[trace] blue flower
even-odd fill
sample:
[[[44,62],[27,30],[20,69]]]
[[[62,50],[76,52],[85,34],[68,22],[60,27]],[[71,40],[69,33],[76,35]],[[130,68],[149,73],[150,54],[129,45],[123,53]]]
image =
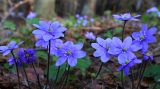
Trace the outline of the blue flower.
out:
[[[17,58],[15,59],[19,66],[23,64],[22,63],[26,64],[30,64],[34,62],[36,59],[36,51],[33,49],[30,48],[26,49],[23,48],[19,49],[15,56]],[[14,59],[15,58],[11,57],[8,59],[9,65],[13,65],[14,63]]]
[[[127,76],[129,72],[129,69],[135,65],[136,64],[138,64],[142,62],[141,60],[136,58],[137,57],[131,58],[132,57],[128,57],[124,59],[127,59],[122,61],[124,62],[122,62],[120,68],[119,66],[118,71],[122,71],[123,70],[125,75]],[[125,57],[126,57],[126,56],[125,55]]]
[[[159,12],[159,11],[157,7],[153,7],[149,9],[148,8],[147,13],[155,13]]]
[[[76,18],[79,18],[81,16],[78,14],[76,14]]]
[[[49,43],[49,41],[44,41],[43,39],[39,39],[36,43],[35,45],[36,47],[40,47],[47,48],[47,47]],[[51,39],[51,41],[52,41],[52,40]]]
[[[32,19],[36,17],[37,15],[37,13],[30,11],[32,12],[29,12],[28,16],[27,14],[27,19]]]
[[[94,22],[94,18],[88,18],[88,16],[87,15],[83,16],[81,16],[78,14],[77,13],[76,18],[77,20],[75,25],[74,26],[74,27],[81,26],[85,27],[93,23]]]
[[[88,25],[89,21],[88,23],[88,20],[83,20],[82,26],[84,26],[84,27]]]
[[[153,60],[154,59],[152,54],[148,53],[144,53],[143,55],[143,59],[146,60]]]
[[[63,32],[67,30],[64,26],[61,26],[63,25],[58,22],[52,22],[40,21],[39,24],[34,24],[35,27],[39,29],[33,31],[32,33],[34,34],[36,38],[41,39],[45,41],[53,40],[59,38],[60,37],[64,37],[64,36]]]
[[[82,57],[86,56],[86,53],[80,49],[83,47],[83,44],[76,44],[76,45],[72,43],[74,42],[68,41],[64,43],[64,47],[62,49],[61,47],[61,51],[60,49],[58,53],[57,57],[58,55],[58,60],[56,62],[56,66],[60,66],[61,65],[67,61],[68,61],[68,63],[71,67],[76,66],[77,62],[78,57],[79,58],[83,58]]]
[[[23,42],[23,41],[17,44],[15,41],[12,41],[5,46],[0,46],[0,53],[3,53],[3,57],[4,56],[8,54],[14,49],[18,48],[20,44],[21,45]]]
[[[10,66],[14,65],[14,58],[13,57],[9,57],[8,62]],[[20,67],[22,66],[22,62],[19,60],[15,59],[19,68]]]
[[[141,16],[139,15],[133,16],[132,17],[130,13],[124,13],[126,14],[114,15],[113,14],[114,19],[123,21],[127,21],[131,20],[135,21],[139,21],[140,20],[136,18]]]
[[[122,44],[122,42],[119,38],[115,37],[113,37],[112,41],[112,45],[108,51],[108,53],[113,55],[118,56],[118,61],[120,64],[123,63],[124,60],[128,60],[125,58],[131,57],[129,58],[134,58],[135,56],[136,55],[132,52],[138,51],[140,48],[135,45],[132,44],[132,38],[130,37],[126,37],[123,42]]]
[[[110,54],[108,52],[109,49],[112,44],[111,45],[112,40],[109,38],[105,40],[99,37],[95,40],[97,40],[97,43],[92,43],[91,46],[96,49],[96,50],[93,55],[96,57],[100,57],[101,61],[105,63],[106,62],[109,60],[110,56]]]
[[[33,63],[36,59],[36,51],[35,50],[30,48],[26,49],[21,48],[17,53],[17,55],[18,59],[22,61],[23,63],[28,64],[29,64]]]
[[[136,46],[142,49],[142,52],[146,52],[148,49],[148,43],[151,43],[156,42],[156,39],[153,35],[156,33],[157,29],[156,27],[153,27],[148,30],[148,28],[147,24],[143,24],[145,25],[142,25],[141,30],[140,32],[134,32],[132,33],[132,37],[135,39],[133,43],[136,45],[138,45]]]
[[[94,23],[94,18],[90,18],[90,22],[93,23]]]
[[[51,45],[52,43],[50,53],[51,55],[55,55],[58,56],[58,52],[64,47],[63,41],[59,39],[58,39],[51,41]]]
[[[96,38],[94,34],[92,33],[94,32],[87,32],[85,35],[86,38],[91,40],[95,40]]]

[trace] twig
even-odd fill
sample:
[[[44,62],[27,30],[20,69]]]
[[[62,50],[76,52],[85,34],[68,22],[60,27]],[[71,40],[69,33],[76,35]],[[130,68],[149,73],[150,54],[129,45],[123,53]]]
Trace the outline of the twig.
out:
[[[30,2],[30,0],[23,0],[25,1],[21,1],[15,4],[14,6],[10,8],[6,14],[2,19],[0,23],[0,25],[9,17],[12,12],[21,6],[25,4]]]

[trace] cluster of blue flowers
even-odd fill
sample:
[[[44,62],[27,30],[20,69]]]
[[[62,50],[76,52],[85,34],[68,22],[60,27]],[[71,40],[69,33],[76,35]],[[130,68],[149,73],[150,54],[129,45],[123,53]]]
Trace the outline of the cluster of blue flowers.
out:
[[[20,65],[21,67],[22,63],[26,64],[30,64],[34,62],[36,59],[36,51],[33,49],[30,48],[26,49],[22,48],[18,50],[15,56],[9,57],[8,61],[9,63],[9,65],[13,65],[14,63],[14,61],[15,59],[19,67]],[[17,48],[19,48],[19,47],[23,42],[18,43],[18,45],[15,41],[11,41],[7,46],[0,46],[0,51],[3,55],[4,56],[8,55],[9,53],[13,53],[13,50]]]
[[[35,27],[39,29],[33,31],[33,33],[38,40],[36,43],[37,48],[39,46],[46,48],[49,44],[49,41],[51,41],[51,46],[50,51],[51,55],[54,55],[58,57],[58,59],[56,63],[56,66],[60,66],[61,65],[67,61],[68,61],[68,64],[72,67],[76,65],[77,63],[77,58],[81,58],[85,56],[86,54],[85,52],[80,49],[84,46],[83,45],[82,43],[80,44],[73,44],[73,42],[69,41],[68,41],[64,43],[63,42],[63,41],[57,38],[63,37],[64,37],[64,36],[63,32],[67,30],[63,25],[58,22],[52,22],[40,21],[39,24],[34,24]]]
[[[135,64],[140,63],[143,61],[139,59],[138,60],[134,52],[141,51],[141,53],[144,55],[145,59],[149,59],[149,57],[153,59],[152,57],[146,55],[146,54],[148,50],[148,44],[156,41],[156,37],[155,39],[154,34],[156,33],[157,29],[156,27],[153,27],[149,29],[148,28],[147,24],[143,24],[145,25],[142,25],[141,30],[140,32],[134,32],[132,33],[132,37],[129,36],[125,38],[123,42],[117,37],[113,37],[112,39],[108,38],[107,39],[103,39],[99,37],[96,39],[97,43],[93,43],[91,44],[93,48],[97,49],[96,50],[93,55],[96,57],[100,57],[101,61],[105,63],[109,60],[111,55],[115,57],[118,57],[118,62],[123,66],[119,67],[118,71],[123,70],[126,75],[128,75],[130,67],[134,66]],[[131,20],[138,21],[137,17],[141,16],[139,15],[135,16],[131,16],[131,14],[129,13],[124,13],[126,14],[117,15],[113,15],[113,16],[116,20],[127,21]]]
[[[84,27],[89,26],[89,25],[94,23],[94,18],[89,18],[89,17],[85,15],[86,16],[82,16],[78,14],[77,13],[76,18],[77,20],[75,25],[73,26],[77,27],[80,26]]]
[[[142,63],[142,59],[139,59],[134,53],[139,51],[143,56],[145,61],[146,60],[153,60],[153,56],[147,54],[149,48],[149,44],[152,43],[156,42],[155,33],[157,32],[157,28],[155,27],[148,28],[148,24],[143,24],[141,27],[141,31],[137,32],[133,32],[131,36],[127,36],[123,41],[123,35],[122,37],[122,41],[120,38],[116,37],[104,39],[100,37],[96,38],[92,32],[87,32],[85,35],[86,38],[92,40],[96,40],[96,43],[92,43],[91,46],[97,50],[93,53],[94,57],[100,57],[100,60],[104,63],[108,62],[110,60],[111,56],[116,58],[118,59],[118,63],[121,65],[118,69],[118,71],[124,71],[125,75],[128,75],[129,73],[130,68],[132,67],[136,64],[138,64]],[[69,67],[75,67],[77,63],[77,59],[82,58],[86,56],[86,52],[82,50],[83,46],[83,43],[74,44],[72,41],[68,41],[64,42],[59,38],[64,37],[64,32],[68,29],[65,27],[59,22],[45,21],[43,20],[38,22],[40,23],[32,25],[37,29],[32,32],[37,40],[36,44],[34,45],[37,47],[41,47],[47,49],[49,54],[48,60],[50,59],[50,55],[54,55],[58,58],[55,64],[58,67],[65,63],[68,63]],[[23,42],[18,43],[18,44],[14,41],[9,42],[6,46],[0,46],[0,51],[3,55],[4,56],[9,54],[10,52],[12,55],[12,57],[9,57],[8,61],[10,65],[16,64],[17,62],[18,66],[22,66],[24,64],[31,64],[36,61],[36,53],[35,49],[29,48],[27,49],[23,48],[19,49],[16,53],[16,56],[13,52],[13,50],[19,48],[19,47]],[[114,19],[124,21],[124,27],[126,23],[128,21],[139,21],[138,17],[140,17],[140,15],[133,16],[129,13],[124,13],[126,14],[117,15],[113,15]],[[89,23],[93,23],[95,19],[91,18],[89,21],[87,16],[84,16],[76,15],[77,21],[77,25],[87,26]],[[31,15],[26,18],[28,18],[35,17],[34,13],[31,12]],[[155,10],[156,11],[154,7],[152,11],[152,9],[147,11],[149,13]]]

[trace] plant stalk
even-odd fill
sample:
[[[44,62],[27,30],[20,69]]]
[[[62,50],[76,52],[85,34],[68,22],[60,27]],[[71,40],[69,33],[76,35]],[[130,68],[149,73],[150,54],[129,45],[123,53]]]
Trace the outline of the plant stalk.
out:
[[[16,70],[18,79],[18,83],[19,89],[21,89],[20,85],[20,81],[19,72],[18,65],[16,61],[16,58],[13,52],[13,50],[11,50],[11,53],[13,57],[15,65],[16,65]]]

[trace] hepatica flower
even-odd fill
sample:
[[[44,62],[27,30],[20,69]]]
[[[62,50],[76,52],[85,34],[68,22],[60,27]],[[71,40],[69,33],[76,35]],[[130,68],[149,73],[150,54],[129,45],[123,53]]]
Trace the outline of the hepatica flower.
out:
[[[36,46],[42,46],[40,45],[44,46],[49,43],[47,42],[50,40],[54,40],[60,37],[64,37],[64,36],[63,32],[67,30],[63,25],[58,22],[53,22],[47,21],[49,22],[45,21],[40,21],[39,24],[34,24],[35,27],[39,29],[33,31],[32,33],[34,34],[37,39],[39,39],[39,41],[37,41]]]
[[[83,20],[82,26],[84,26],[84,27],[88,25],[89,21],[87,20]]]
[[[111,45],[112,40],[110,38],[106,39],[105,40],[99,37],[95,40],[97,40],[97,43],[92,43],[91,46],[96,49],[96,50],[93,55],[96,57],[100,57],[101,61],[105,63],[106,62],[109,60],[110,56],[110,54],[108,52],[109,49],[112,44]]]
[[[58,52],[64,47],[64,44],[62,40],[58,39],[51,41],[52,46],[51,44],[51,50],[50,51],[51,55],[55,55],[58,56]]]
[[[8,62],[10,66],[14,65],[14,60],[13,56],[11,57],[9,57]],[[22,65],[21,61],[19,59],[17,60],[16,58],[16,61],[19,67],[23,66]]]
[[[48,48],[47,47],[49,43],[49,41],[44,41],[43,39],[39,39],[36,43],[35,45],[36,47],[40,47],[40,46],[44,48]],[[52,40],[51,39],[51,41],[52,41]]]
[[[94,23],[94,18],[88,18],[88,16],[87,15],[83,16],[82,16],[78,14],[75,15],[77,16],[75,16],[77,20],[75,26],[74,24],[75,28],[77,26],[81,26],[85,27],[89,25],[90,24]]]
[[[112,41],[112,45],[108,51],[108,53],[114,55],[114,56],[118,56],[118,61],[121,65],[122,64],[124,60],[128,60],[125,58],[131,57],[129,58],[134,58],[135,56],[136,55],[132,52],[138,51],[140,48],[135,45],[132,44],[132,38],[130,37],[126,37],[123,42],[118,38],[117,37],[113,37]]]
[[[36,51],[35,50],[30,48],[26,49],[21,48],[17,53],[18,59],[21,60],[22,60],[22,62],[26,64],[30,64],[34,62],[36,59]]]
[[[133,16],[129,13],[125,13],[123,14],[117,15],[113,15],[114,19],[123,21],[127,21],[131,20],[135,21],[139,21],[140,20],[136,18],[141,16],[139,15]]]
[[[15,41],[12,41],[5,46],[0,46],[0,53],[4,54],[2,55],[4,56],[8,54],[14,49],[18,48],[20,44],[21,45],[23,42],[23,41],[17,44]]]
[[[149,9],[148,8],[147,13],[155,13],[159,12],[159,11],[157,7],[153,7]]]
[[[26,64],[30,64],[34,62],[36,59],[36,51],[33,49],[30,48],[26,49],[22,48],[20,49],[19,49],[15,56],[16,57],[16,61],[18,64],[19,65],[23,64],[22,63]],[[8,61],[10,65],[13,65],[14,64],[14,60],[13,57],[10,57]]]
[[[86,38],[91,40],[95,40],[96,38],[94,34],[92,33],[94,32],[87,32],[85,35]]]
[[[148,49],[148,44],[151,43],[156,42],[156,39],[153,35],[156,33],[157,29],[156,27],[153,27],[148,30],[148,28],[147,24],[143,24],[145,25],[142,25],[141,30],[140,32],[134,32],[133,31],[132,36],[135,40],[134,39],[134,44],[138,46],[136,47],[140,47],[142,50],[142,52],[146,52]]]
[[[60,37],[64,37],[64,36],[63,32],[67,30],[64,26],[61,26],[63,25],[58,22],[52,22],[40,21],[39,24],[35,24],[33,25],[39,29],[33,31],[32,33],[35,35],[37,36],[35,37],[41,38],[45,41],[50,41],[48,40],[56,39]]]
[[[123,56],[126,57],[125,60],[122,60],[121,65],[118,69],[118,71],[122,71],[123,70],[125,75],[127,76],[129,72],[129,69],[135,65],[136,64],[138,64],[142,62],[140,59],[138,59],[135,57],[132,58],[127,56]]]
[[[72,66],[76,66],[77,62],[78,57],[79,58],[83,58],[82,57],[86,56],[86,53],[80,49],[83,47],[83,44],[73,44],[73,42],[69,41],[68,41],[64,43],[64,47],[62,49],[61,47],[61,51],[60,49],[57,56],[58,56],[58,60],[56,62],[56,66],[60,66],[61,65],[67,61],[68,61],[69,66],[74,67]]]
[[[29,12],[28,16],[27,14],[27,19],[32,19],[36,17],[37,15],[37,13],[30,11],[32,12]]]

